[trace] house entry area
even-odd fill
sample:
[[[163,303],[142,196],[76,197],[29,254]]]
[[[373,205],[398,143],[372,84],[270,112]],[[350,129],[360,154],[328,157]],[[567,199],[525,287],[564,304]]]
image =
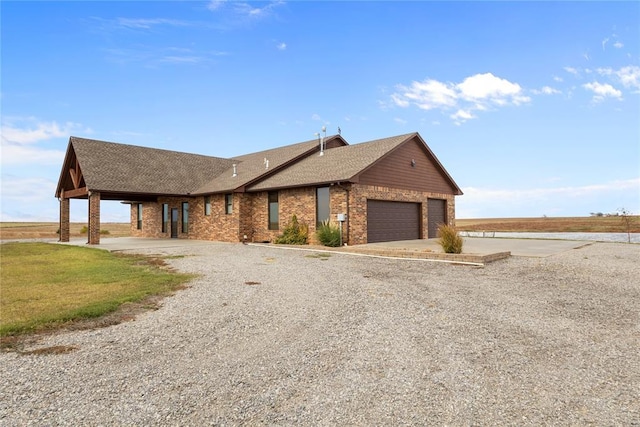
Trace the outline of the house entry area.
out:
[[[404,240],[408,240],[421,239],[420,232],[421,203],[415,203],[373,200],[367,200],[367,242],[371,243]]]
[[[179,212],[177,208],[172,208],[171,211],[171,238],[178,238],[178,232]]]

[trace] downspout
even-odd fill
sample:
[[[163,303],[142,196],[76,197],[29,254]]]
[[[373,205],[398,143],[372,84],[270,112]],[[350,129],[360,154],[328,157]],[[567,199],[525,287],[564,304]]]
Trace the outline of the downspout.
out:
[[[346,243],[347,241],[349,245],[350,243],[350,208],[349,210],[350,205],[349,200],[350,202],[350,190],[339,182],[338,182],[334,184],[346,192]]]

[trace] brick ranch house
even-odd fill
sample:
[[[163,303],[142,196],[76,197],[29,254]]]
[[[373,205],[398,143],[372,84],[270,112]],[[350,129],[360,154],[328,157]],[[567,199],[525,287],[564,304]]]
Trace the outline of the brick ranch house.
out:
[[[343,242],[350,245],[387,241],[431,238],[436,237],[437,226],[442,223],[455,224],[455,196],[463,193],[418,133],[402,135],[351,145],[340,134],[227,159],[74,137],[70,138],[56,193],[60,203],[60,241],[69,241],[69,199],[88,199],[88,244],[100,244],[100,200],[119,200],[130,204],[132,237],[175,238],[237,242],[241,241],[268,242],[280,234],[293,215],[309,226],[310,241],[314,242],[317,224],[328,219],[337,224],[342,219]]]

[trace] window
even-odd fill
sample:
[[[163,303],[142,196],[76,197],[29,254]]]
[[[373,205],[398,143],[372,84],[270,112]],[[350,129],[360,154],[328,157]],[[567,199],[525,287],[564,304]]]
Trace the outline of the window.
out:
[[[205,216],[207,216],[211,215],[211,200],[210,196],[205,196],[204,199],[204,212]]]
[[[169,217],[169,205],[165,203],[165,204],[162,205],[162,233],[166,233],[168,229]]]
[[[329,187],[320,187],[316,189],[316,224],[319,225],[324,221],[330,219],[330,192]]]
[[[189,206],[188,202],[183,202],[182,205],[182,233],[188,233],[188,214]]]
[[[270,230],[279,230],[279,213],[278,192],[268,192],[268,219],[269,223],[268,228]]]
[[[137,206],[137,229],[140,230],[142,229],[142,219],[143,211],[142,213],[143,207],[142,209],[143,204],[142,203],[138,203]]]
[[[225,213],[228,214],[232,214],[233,212],[233,194],[226,194],[225,197]]]

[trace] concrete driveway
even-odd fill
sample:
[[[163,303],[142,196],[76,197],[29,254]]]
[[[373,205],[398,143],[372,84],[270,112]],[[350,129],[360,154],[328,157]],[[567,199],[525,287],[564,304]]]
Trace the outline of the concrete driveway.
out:
[[[502,252],[511,252],[511,256],[538,257],[545,257],[562,252],[592,244],[591,242],[582,241],[566,240],[527,239],[464,237],[463,253],[470,254],[487,255]],[[415,251],[424,250],[430,250],[433,252],[443,252],[437,239],[423,239],[419,240],[413,240],[365,244],[361,246],[375,248],[377,247],[398,250],[411,250]]]
[[[463,253],[470,254],[487,255],[502,252],[511,252],[512,256],[535,257],[544,257],[592,244],[585,241],[559,240],[526,239],[484,238],[464,237]],[[219,245],[219,242],[179,239],[161,239],[122,237],[120,238],[102,238],[100,244],[92,247],[110,251],[129,251],[183,247],[193,247],[205,245]],[[374,243],[349,247],[349,252],[358,252],[358,248],[362,248],[364,253],[369,248],[401,252],[406,251],[412,252],[427,251],[438,253],[442,252],[437,239],[414,240]],[[81,246],[88,246],[85,239],[73,239],[67,244]],[[318,250],[322,247],[307,247],[312,250]]]

